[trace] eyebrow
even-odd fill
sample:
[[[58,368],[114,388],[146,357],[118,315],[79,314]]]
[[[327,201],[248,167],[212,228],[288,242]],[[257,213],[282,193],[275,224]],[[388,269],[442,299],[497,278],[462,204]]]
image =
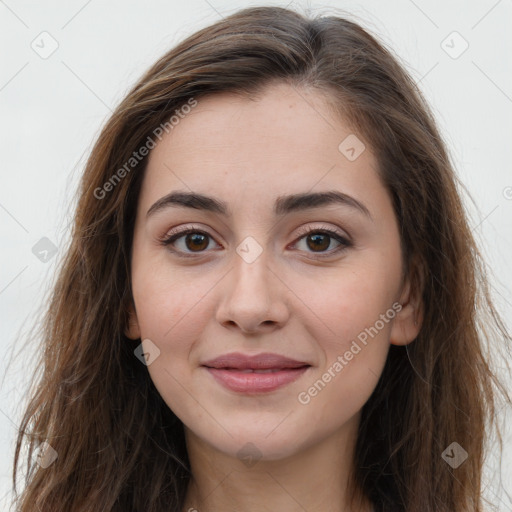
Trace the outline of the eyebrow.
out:
[[[283,216],[290,213],[325,206],[337,204],[348,206],[358,211],[366,216],[373,221],[371,214],[366,206],[351,196],[335,190],[312,193],[303,193],[280,196],[276,199],[274,207],[274,214],[277,216]],[[203,194],[186,192],[177,192],[176,191],[168,194],[159,199],[147,211],[146,218],[160,211],[172,207],[182,207],[202,210],[226,216],[231,216],[232,214],[226,202]]]

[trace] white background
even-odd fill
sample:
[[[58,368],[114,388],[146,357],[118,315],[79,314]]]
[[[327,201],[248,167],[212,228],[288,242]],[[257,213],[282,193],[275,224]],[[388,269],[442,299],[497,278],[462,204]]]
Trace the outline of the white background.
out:
[[[8,510],[14,440],[31,371],[29,358],[32,347],[15,357],[21,347],[17,338],[30,328],[36,311],[43,303],[61,252],[44,264],[32,252],[32,247],[43,237],[49,238],[58,248],[63,247],[69,235],[71,198],[96,135],[118,102],[139,77],[157,58],[186,36],[240,8],[259,3],[245,1],[193,0],[182,2],[155,0],[144,2],[83,0],[35,2],[0,0],[0,36],[1,40],[0,83],[1,129],[0,233],[2,244],[0,267],[0,303],[3,361],[0,400],[0,510]],[[476,204],[463,197],[471,214],[471,226],[493,273],[492,286],[497,305],[512,330],[512,268],[509,257],[512,252],[512,58],[512,5],[510,0],[436,1],[411,0],[306,2],[297,0],[290,2],[265,2],[324,14],[345,14],[371,31],[395,51],[420,86],[432,106],[448,144],[459,175]],[[505,450],[500,477],[508,493],[512,494],[512,431],[509,426],[504,433]],[[503,512],[512,510],[512,501],[502,492],[494,496],[500,476],[494,471],[486,494]],[[57,50],[44,60],[30,46],[40,43],[44,30],[59,43]],[[495,450],[488,459],[489,472],[495,470]],[[466,41],[469,46],[465,52],[453,59],[464,47]],[[506,416],[503,408],[499,417],[504,421]]]

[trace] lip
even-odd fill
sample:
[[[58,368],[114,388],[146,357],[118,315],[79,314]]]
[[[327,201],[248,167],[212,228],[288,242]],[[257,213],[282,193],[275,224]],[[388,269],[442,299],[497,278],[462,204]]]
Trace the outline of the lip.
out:
[[[254,355],[250,355],[237,352],[222,355],[214,359],[202,363],[202,365],[212,368],[226,368],[243,370],[250,369],[283,369],[298,368],[304,366],[310,366],[310,364],[304,361],[296,360],[274,353],[263,353]]]
[[[234,369],[219,369],[206,367],[209,373],[221,384],[225,387],[233,391],[243,393],[263,393],[273,391],[286,385],[296,380],[308,370],[311,366],[304,366],[300,368],[294,368],[284,369],[269,373],[244,373],[243,371]]]
[[[277,354],[265,353],[251,356],[240,353],[231,353],[216,358],[202,364],[214,378],[218,382],[226,388],[236,392],[247,393],[261,393],[273,391],[296,380],[311,367],[309,363],[288,358]],[[264,371],[266,373],[258,373]]]

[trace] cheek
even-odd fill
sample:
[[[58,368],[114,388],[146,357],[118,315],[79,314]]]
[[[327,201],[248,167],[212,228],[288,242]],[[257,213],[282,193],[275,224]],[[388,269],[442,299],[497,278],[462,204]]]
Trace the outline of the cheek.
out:
[[[301,390],[300,403],[309,410],[310,417],[321,418],[331,426],[341,424],[362,408],[373,392],[383,370],[389,349],[389,339],[392,325],[396,312],[393,306],[399,286],[400,274],[400,260],[390,253],[385,256],[377,253],[349,261],[344,268],[332,273],[329,279],[323,280],[314,287],[312,282],[304,282],[300,294],[307,299],[306,304],[313,314],[308,315],[311,320],[309,327],[312,338],[316,340],[321,356],[319,367],[312,378]]]
[[[175,340],[185,339],[189,338],[201,328],[202,320],[206,321],[201,308],[203,300],[214,283],[214,279],[209,280],[206,275],[197,284],[192,274],[183,271],[177,272],[168,261],[159,261],[163,258],[148,258],[143,265],[134,266],[133,279],[133,294],[137,312],[137,316],[142,336],[152,339],[166,347]]]
[[[204,296],[210,287],[203,288],[191,286],[191,279],[178,275],[167,276],[164,272],[157,272],[155,266],[138,274],[134,280],[134,297],[137,310],[137,315],[142,339],[150,339],[158,348],[159,354],[147,368],[151,379],[159,393],[170,408],[180,417],[188,411],[197,409],[197,404],[185,390],[189,388],[193,370],[190,355],[194,345],[200,338],[211,315],[206,313],[205,308],[207,300]]]
[[[369,258],[365,261],[361,258],[355,263],[348,264],[342,269],[337,269],[319,279],[301,280],[296,289],[299,296],[304,298],[304,305],[310,310],[309,317],[313,319],[317,335],[315,339],[324,341],[324,349],[329,350],[342,350],[361,333],[378,322],[378,330],[382,332],[381,339],[386,338],[390,332],[391,324],[390,318],[385,318],[384,326],[380,320],[392,306],[397,294],[400,275],[399,262],[386,266],[380,258]],[[394,317],[393,310],[388,316]]]
[[[377,280],[377,274],[367,271],[350,273],[338,281],[331,281],[328,287],[317,293],[309,295],[311,308],[315,314],[316,320],[310,323],[310,331],[318,346],[322,355],[319,365],[311,379],[304,383],[297,398],[304,413],[319,431],[328,432],[345,423],[361,409],[373,393],[384,367],[389,349],[389,339],[392,323],[397,312],[392,308],[395,286],[389,279]]]

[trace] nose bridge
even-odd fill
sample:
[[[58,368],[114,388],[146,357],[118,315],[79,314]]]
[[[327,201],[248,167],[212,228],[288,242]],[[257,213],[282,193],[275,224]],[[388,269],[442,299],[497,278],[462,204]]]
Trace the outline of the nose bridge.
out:
[[[218,320],[222,323],[237,324],[243,331],[252,331],[257,330],[259,326],[283,322],[287,315],[287,309],[283,301],[283,290],[270,267],[272,256],[269,250],[265,248],[253,237],[246,237],[236,248],[236,252],[233,256],[233,265],[232,274],[227,286],[224,290],[222,304],[218,311]]]
[[[233,287],[233,292],[239,296],[239,299],[245,300],[257,307],[261,308],[264,303],[270,300],[269,294],[271,294],[269,277],[270,271],[269,266],[269,262],[271,258],[268,248],[264,248],[254,237],[250,236],[244,239],[236,248],[236,254],[233,259],[234,270]],[[248,300],[252,297],[252,301]]]

